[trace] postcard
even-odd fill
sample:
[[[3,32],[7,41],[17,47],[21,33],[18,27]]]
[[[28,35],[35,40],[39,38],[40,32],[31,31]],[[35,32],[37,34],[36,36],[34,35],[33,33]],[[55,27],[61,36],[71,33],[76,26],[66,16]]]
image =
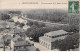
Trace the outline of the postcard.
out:
[[[79,33],[80,27],[79,29],[80,23],[80,0],[0,0],[0,51],[79,51],[80,49],[80,38]]]

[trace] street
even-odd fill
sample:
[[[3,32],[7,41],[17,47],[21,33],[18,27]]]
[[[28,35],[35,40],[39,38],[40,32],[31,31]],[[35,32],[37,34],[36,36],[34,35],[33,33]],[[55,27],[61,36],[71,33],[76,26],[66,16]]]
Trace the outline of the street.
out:
[[[52,51],[40,45],[39,42],[34,42],[34,45],[37,49],[38,47],[40,51]],[[28,37],[25,37],[27,38],[25,39],[30,41]]]

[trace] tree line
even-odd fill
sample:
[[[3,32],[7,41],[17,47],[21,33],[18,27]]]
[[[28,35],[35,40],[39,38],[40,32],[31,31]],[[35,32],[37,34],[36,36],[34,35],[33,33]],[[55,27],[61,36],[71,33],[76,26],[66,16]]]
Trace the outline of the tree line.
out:
[[[55,10],[32,10],[28,12],[27,12],[26,16],[27,14],[27,18],[39,20],[48,21],[54,23],[61,23],[68,24],[66,23],[71,24],[75,24],[76,25],[77,24],[78,26],[79,22],[79,15],[70,15],[66,12],[63,10],[64,11],[58,10],[59,11]]]

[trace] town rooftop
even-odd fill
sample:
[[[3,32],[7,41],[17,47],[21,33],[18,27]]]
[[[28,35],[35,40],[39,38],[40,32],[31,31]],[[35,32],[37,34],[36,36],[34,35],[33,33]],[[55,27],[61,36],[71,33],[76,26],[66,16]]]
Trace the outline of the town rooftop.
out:
[[[46,34],[50,36],[54,36],[61,35],[69,33],[63,30],[56,30],[58,31],[54,31],[47,33]]]

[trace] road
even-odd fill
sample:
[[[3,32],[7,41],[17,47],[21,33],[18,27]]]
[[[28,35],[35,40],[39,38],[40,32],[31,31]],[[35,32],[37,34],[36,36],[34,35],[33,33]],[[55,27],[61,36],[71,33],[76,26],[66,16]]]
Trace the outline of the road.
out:
[[[23,18],[21,19],[27,20],[34,21],[47,24],[56,25],[70,25],[68,24],[67,24],[55,23],[48,22],[36,20],[27,18]]]
[[[34,42],[34,45],[37,49],[38,47],[40,51],[52,51],[42,46],[37,42]],[[27,38],[25,39],[30,41],[28,37],[25,37]],[[32,40],[32,42],[33,42],[33,41]]]
[[[41,51],[59,51],[56,49],[52,50],[48,49],[45,47],[39,44],[39,42],[34,42],[34,46],[40,50]],[[26,36],[26,40],[29,40],[30,41],[28,36],[27,38]],[[32,40],[32,42],[33,42],[33,41]]]

